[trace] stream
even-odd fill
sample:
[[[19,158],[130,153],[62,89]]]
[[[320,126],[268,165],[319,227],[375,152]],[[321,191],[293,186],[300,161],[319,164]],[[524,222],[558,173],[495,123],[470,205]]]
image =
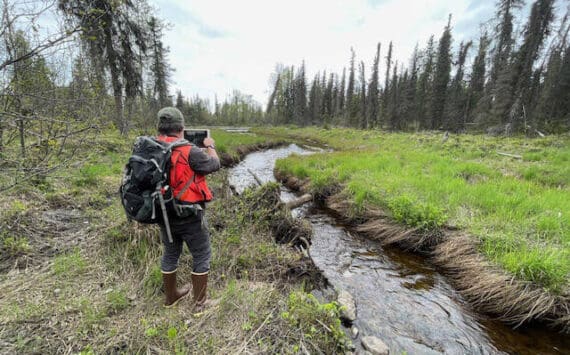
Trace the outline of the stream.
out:
[[[362,238],[337,222],[332,212],[306,205],[292,211],[295,216],[309,220],[313,230],[313,238],[309,253],[313,261],[334,289],[347,291],[354,297],[357,307],[357,318],[354,324],[359,330],[359,336],[375,336],[383,340],[390,349],[390,353],[425,354],[570,354],[570,340],[567,336],[545,329],[526,327],[514,330],[498,322],[476,313],[471,308],[440,273],[422,257],[390,248],[382,248],[379,243]],[[263,181],[274,181],[273,172],[275,160],[286,157],[291,154],[313,154],[310,150],[292,144],[286,147],[248,154],[244,160],[230,171],[229,181],[240,192],[247,187],[257,185],[250,171],[254,172]],[[281,199],[287,202],[296,196],[282,186]],[[358,346],[359,340],[355,338],[354,343]]]

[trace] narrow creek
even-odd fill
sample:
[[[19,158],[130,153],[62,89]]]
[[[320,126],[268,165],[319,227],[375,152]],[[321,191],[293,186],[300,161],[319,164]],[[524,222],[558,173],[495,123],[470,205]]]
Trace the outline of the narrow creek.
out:
[[[389,346],[391,353],[426,354],[495,354],[499,353],[520,354],[570,354],[570,338],[545,329],[525,328],[514,330],[498,322],[473,312],[469,306],[438,271],[429,265],[423,257],[381,247],[378,243],[362,238],[337,222],[332,212],[306,205],[293,211],[295,216],[307,219],[313,227],[313,238],[309,253],[312,259],[334,289],[347,291],[354,297],[357,307],[357,320],[353,323],[359,330],[359,337],[367,335],[379,337]],[[308,150],[293,144],[286,147],[248,154],[244,160],[230,171],[229,180],[238,192],[257,183],[250,172],[254,172],[262,181],[274,181],[273,170],[276,160],[292,154],[312,154]],[[285,201],[292,199],[295,195],[283,187],[281,197]]]

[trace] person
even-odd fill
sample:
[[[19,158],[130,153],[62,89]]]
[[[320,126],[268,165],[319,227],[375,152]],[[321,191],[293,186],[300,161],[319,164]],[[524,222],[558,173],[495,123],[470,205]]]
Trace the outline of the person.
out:
[[[204,150],[194,145],[182,146],[173,149],[171,160],[170,180],[169,184],[173,194],[183,207],[188,207],[188,217],[170,213],[169,224],[172,236],[172,244],[167,236],[164,222],[159,224],[163,246],[163,253],[161,263],[165,294],[165,307],[172,307],[190,293],[190,284],[178,289],[176,278],[178,263],[185,242],[190,251],[193,261],[191,277],[195,311],[201,312],[209,303],[207,299],[207,288],[211,254],[210,238],[205,217],[205,203],[212,199],[212,194],[207,185],[205,176],[220,169],[220,161],[215,149],[215,143],[212,138],[208,137],[203,140]],[[184,115],[175,107],[164,107],[158,113],[158,140],[171,143],[184,137]]]

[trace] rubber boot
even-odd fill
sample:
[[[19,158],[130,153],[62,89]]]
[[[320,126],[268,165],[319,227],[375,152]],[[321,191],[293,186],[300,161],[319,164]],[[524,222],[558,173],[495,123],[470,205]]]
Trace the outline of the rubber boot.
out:
[[[183,298],[189,294],[190,288],[186,286],[179,289],[177,287],[176,274],[176,270],[168,273],[163,272],[163,278],[165,294],[165,301],[164,306],[168,308],[174,306]]]
[[[206,302],[207,294],[208,272],[204,273],[194,273],[194,271],[191,275],[192,279],[193,291],[194,302],[197,307],[201,306]]]
[[[208,272],[204,273],[192,273],[193,294],[194,300],[194,315],[199,316],[206,308],[214,306],[218,303],[217,301],[209,300],[207,296]]]

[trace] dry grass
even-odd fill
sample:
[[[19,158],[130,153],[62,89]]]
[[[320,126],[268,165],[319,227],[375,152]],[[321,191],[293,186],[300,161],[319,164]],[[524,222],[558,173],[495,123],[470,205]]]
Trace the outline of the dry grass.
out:
[[[337,329],[330,315],[322,313],[316,305],[309,304],[308,319],[315,323],[304,327],[280,316],[290,310],[289,294],[308,289],[320,281],[317,271],[307,258],[289,246],[301,237],[309,238],[306,227],[293,219],[278,199],[278,189],[273,185],[213,203],[208,210],[213,252],[210,295],[220,300],[219,306],[198,317],[192,316],[191,298],[183,300],[175,309],[164,309],[161,276],[159,266],[161,247],[156,227],[127,223],[116,200],[103,209],[82,211],[82,218],[90,218],[91,224],[70,224],[68,229],[83,236],[76,244],[40,259],[37,265],[13,269],[0,277],[0,353],[183,353],[296,353],[302,348],[333,353],[344,349],[345,341],[325,329]],[[189,283],[191,258],[185,249],[179,268],[179,283]],[[21,215],[23,225],[38,223],[35,212]],[[321,329],[318,339],[302,329]],[[48,238],[57,239],[57,235],[52,233]],[[284,245],[275,244],[275,240],[283,241]]]

